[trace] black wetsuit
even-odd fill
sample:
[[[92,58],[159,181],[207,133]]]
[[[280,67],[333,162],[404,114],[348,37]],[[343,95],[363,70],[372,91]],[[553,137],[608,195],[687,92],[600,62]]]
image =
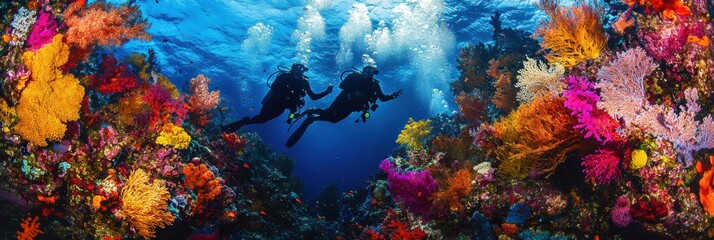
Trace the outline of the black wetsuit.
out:
[[[313,92],[308,81],[303,77],[299,77],[294,74],[289,72],[279,74],[271,85],[271,89],[266,95],[262,102],[262,107],[259,114],[251,118],[247,117],[222,127],[224,132],[235,132],[243,126],[249,124],[262,123],[275,118],[283,114],[285,109],[289,109],[293,113],[297,112],[298,108],[304,105],[304,96],[307,95],[313,100],[317,100],[325,96],[330,93],[329,89],[321,93],[317,94]]]
[[[372,78],[368,79],[359,72],[354,72],[347,76],[339,86],[342,90],[329,107],[325,109],[311,109],[303,112],[309,116],[290,137],[285,146],[292,147],[299,140],[306,130],[309,125],[316,121],[327,121],[336,123],[346,118],[353,112],[363,112],[369,110],[371,105],[375,103],[377,99],[383,102],[391,100],[399,96],[400,92],[394,93],[386,96],[382,91],[378,81]]]

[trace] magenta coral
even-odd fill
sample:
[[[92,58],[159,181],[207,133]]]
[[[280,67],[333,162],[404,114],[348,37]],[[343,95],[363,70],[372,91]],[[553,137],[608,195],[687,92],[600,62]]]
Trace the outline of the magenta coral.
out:
[[[577,116],[578,124],[573,127],[585,133],[585,137],[595,137],[597,141],[606,143],[620,138],[614,130],[620,125],[603,110],[596,107],[596,105],[600,98],[594,89],[594,84],[589,81],[586,77],[580,76],[569,76],[565,80],[568,85],[568,89],[563,94],[565,101],[565,107],[572,111],[572,116]]]
[[[188,112],[183,103],[183,96],[176,100],[173,100],[170,92],[160,85],[155,84],[144,94],[143,99],[151,108],[151,116],[149,116],[149,123],[153,126],[160,122],[170,122],[170,117],[174,115],[174,125],[181,126],[186,117]]]
[[[611,214],[611,218],[614,224],[619,227],[625,227],[629,225],[632,221],[632,216],[630,212],[630,205],[629,200],[625,195],[618,197],[612,210]]]
[[[394,169],[394,166],[389,159],[384,159],[380,165],[380,169],[387,174],[388,183],[388,189],[395,201],[402,203],[404,207],[411,212],[420,214],[423,216],[429,216],[431,211],[432,203],[430,200],[430,196],[438,189],[438,184],[427,170],[409,171],[400,172]]]
[[[591,154],[584,157],[582,163],[587,180],[593,182],[600,184],[607,184],[616,178],[620,176],[620,171],[619,166],[620,158],[616,156],[616,151],[606,148],[597,150],[596,153]]]
[[[132,89],[138,85],[135,76],[130,72],[126,63],[117,64],[116,58],[111,54],[105,56],[98,73],[90,75],[92,83],[101,93],[106,94],[122,93]]]
[[[57,34],[57,24],[53,15],[45,11],[40,11],[39,16],[28,38],[27,43],[29,45],[29,49],[34,51],[40,48],[46,44],[52,42],[52,38]]]

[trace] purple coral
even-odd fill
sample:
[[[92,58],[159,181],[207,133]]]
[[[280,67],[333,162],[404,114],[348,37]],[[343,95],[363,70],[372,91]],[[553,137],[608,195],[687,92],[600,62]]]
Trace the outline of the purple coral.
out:
[[[40,48],[47,43],[51,42],[53,37],[56,35],[57,24],[53,15],[45,11],[40,11],[39,16],[28,38],[27,42],[30,50],[36,50]]]
[[[414,213],[418,213],[424,216],[428,216],[431,211],[432,202],[429,200],[432,193],[438,189],[438,185],[427,170],[409,171],[400,172],[394,169],[394,166],[389,159],[384,159],[380,165],[380,169],[387,174],[389,192],[390,192],[395,201],[402,203],[405,208]]]
[[[627,197],[623,195],[623,196],[618,197],[612,210],[611,214],[611,218],[614,224],[619,227],[625,227],[629,225],[632,221],[632,216],[630,212],[630,205],[629,201]]]
[[[615,131],[619,124],[603,110],[596,107],[596,105],[600,98],[594,89],[594,84],[589,81],[586,77],[580,76],[569,76],[565,80],[569,88],[564,91],[563,96],[565,99],[565,107],[572,111],[571,115],[577,116],[578,124],[573,128],[585,133],[585,137],[595,137],[600,142],[609,142],[619,138]]]
[[[587,180],[593,182],[600,184],[607,184],[616,178],[620,176],[620,171],[619,166],[620,158],[616,156],[616,151],[606,148],[597,150],[596,153],[591,154],[584,157],[582,163]]]

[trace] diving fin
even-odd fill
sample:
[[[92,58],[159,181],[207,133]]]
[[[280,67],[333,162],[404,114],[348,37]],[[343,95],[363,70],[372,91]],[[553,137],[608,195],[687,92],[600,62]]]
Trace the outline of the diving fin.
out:
[[[290,148],[295,145],[306,131],[309,125],[313,122],[312,118],[308,118],[302,123],[288,139],[286,143],[286,147]]]

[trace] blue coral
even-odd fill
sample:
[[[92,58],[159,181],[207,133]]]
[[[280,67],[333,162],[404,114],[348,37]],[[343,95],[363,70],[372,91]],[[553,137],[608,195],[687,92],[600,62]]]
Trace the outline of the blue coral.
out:
[[[529,217],[530,213],[530,209],[523,203],[516,203],[511,206],[508,213],[507,217],[505,221],[507,223],[513,224],[520,225],[524,224]]]

